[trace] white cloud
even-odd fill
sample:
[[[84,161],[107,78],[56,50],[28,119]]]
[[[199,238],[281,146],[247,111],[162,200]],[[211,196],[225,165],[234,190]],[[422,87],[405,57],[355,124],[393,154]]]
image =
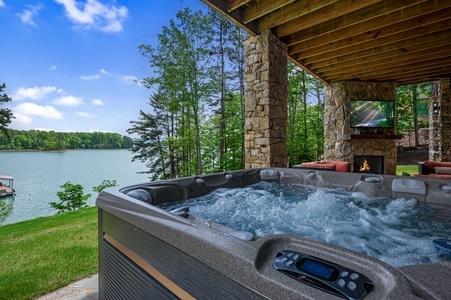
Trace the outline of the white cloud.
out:
[[[3,1],[4,0],[0,0],[0,7],[5,7],[5,5]]]
[[[48,105],[44,106],[39,105],[32,103],[27,102],[17,105],[13,110],[13,112],[14,116],[15,116],[19,114],[29,118],[28,116],[30,115],[35,116],[40,116],[45,118],[56,119],[64,119],[63,114],[63,113],[57,110],[53,107]]]
[[[59,105],[66,106],[77,106],[83,104],[83,97],[77,97],[70,95],[66,96],[63,96],[55,100],[54,103]]]
[[[76,112],[76,116],[77,115],[87,118],[96,118],[96,116],[91,114],[87,112]]]
[[[25,99],[34,100],[40,100],[44,99],[47,95],[57,90],[58,89],[54,86],[44,86],[42,87],[25,88],[21,87],[10,97],[14,100],[21,100]]]
[[[123,30],[122,25],[123,20],[128,16],[128,9],[124,6],[115,7],[114,5],[109,6],[105,5],[96,0],[77,1],[75,0],[54,0],[55,2],[64,6],[66,11],[66,14],[70,21],[87,29],[95,28],[105,32],[119,32]]]
[[[136,82],[139,79],[135,76],[129,75],[124,75],[121,80],[124,82],[131,84]]]
[[[99,106],[100,106],[104,105],[103,101],[100,99],[93,99],[92,101],[92,105]]]
[[[101,73],[107,76],[112,76],[112,74],[108,72],[104,69],[102,69],[104,68],[100,69],[100,73]]]
[[[52,65],[49,69],[49,71],[56,71],[57,69],[58,68],[54,65]]]
[[[97,74],[93,75],[82,75],[81,78],[83,80],[91,80],[100,79],[100,76]]]
[[[43,7],[43,5],[29,5],[29,9],[24,10],[22,13],[19,13],[17,14],[20,18],[22,22],[33,26],[36,26],[35,22],[33,21],[33,17],[37,15],[40,9],[41,10]]]
[[[32,121],[33,120],[29,117],[16,111],[14,111],[14,117],[15,117],[12,121],[13,126],[16,127],[18,123],[19,124],[24,125],[26,124],[30,124]]]

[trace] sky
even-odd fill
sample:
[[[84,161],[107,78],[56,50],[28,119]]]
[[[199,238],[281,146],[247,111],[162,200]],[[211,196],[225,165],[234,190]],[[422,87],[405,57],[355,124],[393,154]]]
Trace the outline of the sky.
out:
[[[12,129],[25,130],[52,130],[60,132],[114,132],[126,135],[126,130],[131,127],[129,122],[138,119],[140,110],[150,113],[149,98],[152,91],[135,82],[152,75],[152,71],[146,58],[142,56],[138,49],[141,44],[157,45],[157,37],[163,26],[167,26],[171,19],[176,19],[177,12],[187,7],[194,11],[201,9],[206,11],[205,5],[195,0],[0,0],[0,84],[5,83],[7,88],[1,93],[5,93],[13,100],[0,108],[10,107],[15,117],[8,127]]]

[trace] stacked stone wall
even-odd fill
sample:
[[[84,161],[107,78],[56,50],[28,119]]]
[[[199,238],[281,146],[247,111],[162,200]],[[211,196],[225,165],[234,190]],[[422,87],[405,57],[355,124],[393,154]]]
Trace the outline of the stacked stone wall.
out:
[[[324,158],[328,160],[346,161],[351,163],[351,170],[354,169],[354,156],[384,156],[384,174],[396,174],[397,147],[397,140],[391,139],[350,139],[355,130],[350,127],[350,100],[371,100],[394,101],[396,94],[396,87],[394,83],[360,82],[347,81],[347,82],[334,83],[326,88],[324,122]],[[380,134],[387,135],[395,134],[395,129],[384,129]]]
[[[286,140],[287,114],[287,88],[288,84],[287,65],[287,46],[274,36],[268,29],[258,36],[247,38],[246,43],[246,87],[245,110],[246,117],[245,124],[245,168],[266,167],[287,167]]]
[[[439,82],[438,96],[430,99],[429,111],[430,119],[430,138],[429,159],[435,161],[451,161],[451,94],[450,79],[441,79]]]

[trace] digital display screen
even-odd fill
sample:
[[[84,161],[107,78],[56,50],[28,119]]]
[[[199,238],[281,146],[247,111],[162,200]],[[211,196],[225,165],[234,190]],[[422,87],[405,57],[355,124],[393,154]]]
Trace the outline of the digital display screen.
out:
[[[300,265],[298,265],[298,268],[303,271],[307,272],[318,277],[322,278],[326,280],[331,280],[334,274],[335,268],[331,266],[326,265],[322,263],[308,259],[303,259],[305,260],[302,260]]]

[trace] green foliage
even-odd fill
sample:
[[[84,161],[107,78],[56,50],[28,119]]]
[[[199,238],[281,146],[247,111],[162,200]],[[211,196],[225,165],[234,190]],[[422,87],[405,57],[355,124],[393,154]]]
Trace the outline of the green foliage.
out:
[[[116,180],[111,180],[113,181],[107,180],[103,180],[101,184],[99,186],[95,186],[93,187],[93,191],[99,193],[103,190],[107,188],[117,186]]]
[[[35,299],[39,296],[68,285],[80,279],[93,274],[98,271],[98,230],[97,207],[88,208],[48,217],[44,217],[22,222],[0,226],[0,259],[1,263],[0,272],[0,299]]]
[[[414,110],[414,102],[413,98],[414,92],[419,94],[419,97],[417,97],[417,107],[419,107],[421,103],[427,103],[429,98],[432,93],[432,83],[421,83],[423,84],[418,84],[403,86],[399,86],[396,90],[396,116],[397,120],[396,127],[398,134],[402,134],[405,132],[413,131],[415,118],[418,120],[418,115],[415,115]],[[419,120],[419,127],[427,126],[426,122]]]
[[[322,108],[323,104],[321,99],[322,95],[320,83],[311,76],[290,62],[288,66],[288,103],[287,146],[288,161],[290,166],[307,161],[318,160],[323,152],[324,139],[323,135],[322,112]],[[309,100],[309,94],[317,101],[316,105]]]
[[[144,57],[148,59],[153,73],[152,77],[145,78],[140,82],[151,91],[149,112],[140,111],[139,119],[131,122],[131,127],[127,132],[138,136],[132,149],[135,159],[146,163],[151,179],[173,178],[198,174],[228,171],[244,168],[245,141],[244,133],[245,113],[244,102],[245,62],[245,49],[243,41],[246,35],[239,27],[226,21],[217,13],[192,12],[188,9],[177,13],[177,20],[171,20],[169,26],[162,28],[157,45],[141,45],[139,49]],[[291,63],[290,82],[290,123],[288,127],[291,131],[290,140],[286,145],[292,150],[290,160],[298,162],[315,159],[323,153],[322,98],[319,82]],[[310,93],[319,104],[316,105],[306,101]]]
[[[54,150],[79,149],[127,149],[132,147],[133,142],[131,138],[126,136],[122,136],[116,133],[111,133],[95,132],[91,133],[83,132],[62,132],[48,131],[32,130],[26,131],[9,129],[10,139],[0,135],[0,150],[8,150],[31,149],[43,150],[47,151]]]
[[[4,134],[7,137],[9,137],[9,132],[7,128],[7,127],[11,122],[14,117],[10,109],[8,108],[3,108],[1,109],[0,110],[0,132]],[[6,86],[4,82],[1,86],[0,84],[0,105],[7,103],[12,101],[13,100],[6,95],[8,94],[1,94],[4,90]]]
[[[80,208],[87,207],[86,202],[91,196],[91,194],[84,194],[83,186],[79,184],[73,184],[68,181],[59,187],[65,189],[62,191],[58,191],[57,194],[61,201],[57,203],[58,202],[49,202],[50,206],[58,210],[58,213],[69,211],[76,210]]]
[[[2,199],[0,199],[0,226],[4,221],[8,216],[9,216],[13,209],[12,202],[12,200],[10,201],[9,202]],[[13,196],[11,196],[10,199],[13,199]]]

